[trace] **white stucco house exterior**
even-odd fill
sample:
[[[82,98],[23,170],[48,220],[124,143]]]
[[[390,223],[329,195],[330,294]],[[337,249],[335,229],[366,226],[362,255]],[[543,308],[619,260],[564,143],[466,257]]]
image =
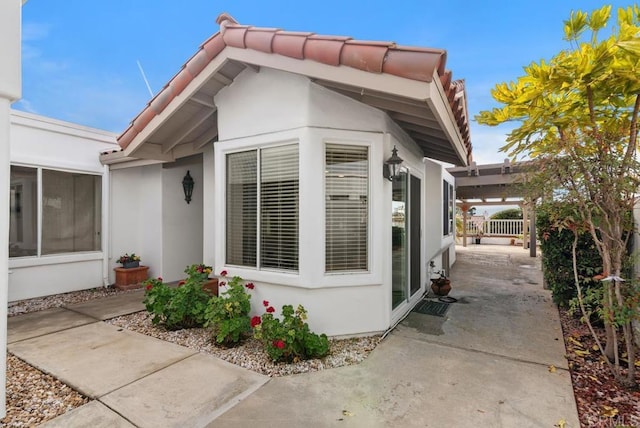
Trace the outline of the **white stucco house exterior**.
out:
[[[465,165],[472,159],[463,82],[451,82],[451,73],[445,70],[446,52],[438,49],[401,47],[391,43],[352,40],[347,37],[327,36],[240,25],[226,13],[217,19],[221,30],[213,35],[136,117],[117,140],[122,150],[103,154],[99,160],[110,169],[110,264],[120,254],[133,251],[141,255],[152,276],[161,276],[166,282],[182,279],[185,265],[202,262],[256,284],[253,294],[254,313],[261,313],[263,299],[278,307],[284,304],[302,304],[308,309],[311,329],[339,336],[384,331],[400,320],[425,293],[431,272],[454,263],[454,179],[439,162]],[[395,147],[403,162],[399,173],[390,180],[383,170]],[[188,170],[195,183],[191,202],[185,202],[181,182]]]
[[[305,305],[312,329],[332,336],[357,335],[385,331],[405,316],[426,292],[432,271],[449,268],[455,261],[454,236],[455,182],[442,163],[465,165],[472,159],[464,85],[445,70],[446,52],[440,49],[404,47],[388,43],[243,26],[224,13],[218,19],[219,28],[119,136],[105,132],[21,112],[11,112],[11,153],[9,261],[9,301],[113,284],[117,257],[127,252],[139,254],[151,275],[172,282],[183,278],[185,266],[202,262],[254,283],[253,312],[260,315],[264,299],[279,308],[284,304]],[[195,182],[190,202],[186,202],[182,182],[188,172]],[[395,176],[387,163],[395,148],[403,161]]]
[[[185,265],[203,262],[254,283],[253,312],[259,314],[265,299],[275,306],[302,304],[308,309],[311,329],[334,336],[357,335],[387,330],[402,318],[424,294],[432,272],[454,264],[454,180],[440,162],[465,166],[472,159],[464,83],[451,80],[444,50],[398,46],[393,44],[240,25],[226,13],[217,18],[221,29],[210,38],[120,135],[12,110],[10,104],[20,98],[20,1],[0,2],[0,58],[0,128],[0,195],[10,206],[1,216],[0,291],[0,342],[6,347],[6,302],[113,284],[117,257],[128,251],[140,254],[151,275],[170,281],[182,278]],[[181,182],[188,171],[195,183],[190,202],[185,201]],[[388,161],[395,151],[404,161],[393,175]],[[5,355],[0,356],[0,394],[4,399]],[[0,418],[6,413],[1,399]]]

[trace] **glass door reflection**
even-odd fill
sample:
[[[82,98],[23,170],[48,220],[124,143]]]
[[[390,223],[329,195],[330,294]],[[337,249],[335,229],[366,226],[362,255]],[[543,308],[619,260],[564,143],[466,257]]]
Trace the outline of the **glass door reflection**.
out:
[[[407,172],[401,172],[398,176],[394,177],[392,184],[392,288],[392,309],[396,307],[407,300],[408,263],[407,218]]]

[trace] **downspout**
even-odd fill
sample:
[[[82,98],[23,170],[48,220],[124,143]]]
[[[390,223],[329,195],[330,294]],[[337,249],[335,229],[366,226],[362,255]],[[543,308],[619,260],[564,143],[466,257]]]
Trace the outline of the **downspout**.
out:
[[[101,227],[102,240],[101,238],[103,256],[102,265],[103,287],[110,287],[109,276],[110,244],[111,239],[110,234],[111,211],[110,202],[111,198],[110,191],[110,172],[109,165],[103,165],[102,188],[102,229]]]

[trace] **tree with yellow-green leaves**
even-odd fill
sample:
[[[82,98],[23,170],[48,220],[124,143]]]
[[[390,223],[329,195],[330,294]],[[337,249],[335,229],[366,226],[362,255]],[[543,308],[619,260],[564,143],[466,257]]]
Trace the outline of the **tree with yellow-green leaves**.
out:
[[[636,5],[617,10],[617,20],[612,20],[611,5],[591,12],[574,11],[564,23],[565,38],[570,46],[547,61],[535,62],[524,68],[525,75],[512,82],[497,84],[491,94],[502,105],[490,111],[483,111],[475,118],[479,123],[494,126],[508,122],[517,122],[517,127],[507,135],[507,143],[502,149],[515,158],[530,158],[536,167],[532,180],[539,195],[548,195],[553,189],[576,208],[573,216],[557,220],[558,228],[566,227],[577,233],[581,230],[589,231],[603,260],[602,304],[606,335],[605,343],[598,340],[593,327],[589,326],[616,380],[627,386],[635,385],[635,351],[632,322],[638,314],[638,282],[631,278],[622,279],[622,269],[633,227],[630,214],[637,200],[640,182],[640,164],[638,160],[638,116],[640,108],[640,9]],[[582,302],[582,293],[576,280],[578,295],[587,323],[589,318]],[[606,28],[612,22],[614,28]]]

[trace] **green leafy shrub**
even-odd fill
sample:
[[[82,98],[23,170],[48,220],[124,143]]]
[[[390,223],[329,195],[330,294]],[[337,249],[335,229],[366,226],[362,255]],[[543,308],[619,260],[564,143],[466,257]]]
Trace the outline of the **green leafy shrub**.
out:
[[[320,358],[328,354],[329,350],[329,343],[326,335],[311,332],[308,325],[305,321],[307,317],[307,313],[303,306],[299,304],[295,312],[292,305],[283,305],[282,310],[282,320],[274,317],[275,309],[266,301],[262,301],[267,311],[260,317],[253,317],[250,324],[254,329],[254,337],[262,341],[266,351],[273,361],[295,362],[303,359]]]
[[[224,282],[219,283],[219,287],[227,287],[224,291],[220,292],[218,296],[213,296],[210,301],[205,313],[206,322],[204,326],[211,327],[213,336],[216,342],[227,346],[231,346],[237,344],[244,338],[249,335],[251,328],[249,313],[251,309],[250,300],[250,296],[244,289],[254,289],[253,283],[249,283],[245,285],[240,277],[235,276],[227,284]],[[226,271],[220,273],[226,275]]]
[[[536,224],[542,255],[542,261],[544,278],[552,292],[554,302],[561,306],[568,307],[571,299],[575,298],[577,292],[575,286],[572,257],[572,248],[574,237],[573,232],[566,229],[560,230],[555,225],[555,220],[570,217],[572,208],[569,204],[555,203],[548,203],[540,206],[537,211]],[[579,235],[577,249],[577,267],[579,280],[584,290],[599,284],[592,278],[602,272],[602,261],[590,233],[583,233]]]
[[[602,300],[604,296],[604,288],[592,286],[585,291],[583,298],[583,302],[586,314],[589,318],[589,321],[594,325],[603,326],[603,311]],[[574,317],[583,319],[578,298],[575,297],[569,300],[568,313]]]
[[[193,264],[187,267],[184,271],[188,276],[188,278],[193,279],[205,281],[207,280],[209,275],[212,271],[212,267],[201,263],[199,264]]]
[[[189,278],[185,281],[181,281],[177,287],[169,287],[159,279],[146,280],[145,285],[145,297],[143,302],[148,312],[153,315],[152,324],[162,324],[169,330],[198,327],[203,326],[205,320],[204,315],[208,304],[209,296],[203,289],[201,281]]]

